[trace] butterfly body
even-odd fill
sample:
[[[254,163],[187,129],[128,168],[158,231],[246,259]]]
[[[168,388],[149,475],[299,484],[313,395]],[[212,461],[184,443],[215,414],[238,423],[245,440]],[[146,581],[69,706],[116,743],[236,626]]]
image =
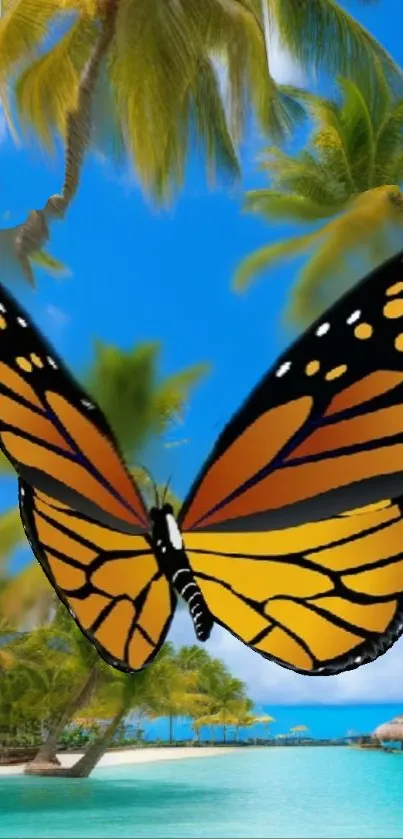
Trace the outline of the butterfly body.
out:
[[[195,581],[183,543],[182,537],[176,521],[173,515],[173,509],[171,505],[165,503],[162,508],[151,508],[150,515],[153,525],[151,540],[152,547],[160,569],[176,593],[184,599],[188,606],[198,640],[206,641],[210,635],[214,621],[208,609],[199,587]]]

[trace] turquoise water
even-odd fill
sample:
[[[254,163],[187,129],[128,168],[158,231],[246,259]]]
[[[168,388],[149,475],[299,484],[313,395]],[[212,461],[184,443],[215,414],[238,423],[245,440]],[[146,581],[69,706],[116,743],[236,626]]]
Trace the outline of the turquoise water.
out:
[[[11,839],[46,839],[50,837],[99,837],[103,839],[153,837],[159,839],[251,837],[312,839],[322,837],[362,839],[403,837],[403,756],[341,748],[247,748],[238,754],[127,767],[99,769],[87,780],[12,777],[0,779],[0,837]]]
[[[403,701],[399,704],[393,703],[386,704],[322,705],[268,705],[259,707],[259,713],[266,713],[275,718],[275,722],[270,726],[270,733],[274,735],[287,732],[292,726],[302,724],[307,726],[309,736],[316,738],[344,737],[349,731],[358,734],[370,733],[380,724],[391,719],[396,716],[403,713]],[[168,720],[160,719],[142,724],[145,730],[147,740],[168,739]],[[176,739],[191,739],[193,735],[189,722],[180,719],[175,722],[174,733]],[[267,736],[268,729],[260,725],[252,727],[241,733],[241,739]],[[202,729],[202,737],[207,739],[210,735],[209,729]],[[222,732],[217,732],[220,737]]]

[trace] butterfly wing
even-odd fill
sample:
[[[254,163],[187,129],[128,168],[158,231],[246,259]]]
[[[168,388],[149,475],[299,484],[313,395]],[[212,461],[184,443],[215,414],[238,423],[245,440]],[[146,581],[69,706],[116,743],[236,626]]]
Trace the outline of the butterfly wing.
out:
[[[115,439],[101,411],[72,377],[57,355],[11,296],[0,286],[0,446],[22,479],[46,494],[116,529],[129,532],[144,532],[148,527],[148,516],[141,497],[119,454]]]
[[[78,625],[109,664],[126,671],[138,670],[152,660],[166,636],[175,606],[174,596],[166,579],[159,572],[148,538],[148,515],[141,496],[121,458],[113,435],[100,409],[94,405],[14,299],[0,286],[0,445],[20,477],[20,510],[25,529],[33,550],[59,597],[72,613]]]
[[[34,553],[55,590],[83,633],[87,636],[107,663],[122,671],[131,672],[139,670],[152,661],[167,635],[175,607],[175,595],[165,576],[161,574],[149,543],[143,534],[131,534],[119,532],[88,518],[77,511],[36,490],[20,480],[20,510],[25,531]]]
[[[402,631],[403,564],[400,557],[401,519],[400,502],[403,486],[403,308],[402,253],[368,277],[327,312],[274,366],[222,433],[207,464],[190,493],[179,518],[189,558],[209,608],[217,620],[260,653],[300,672],[323,675],[350,669],[383,653]]]

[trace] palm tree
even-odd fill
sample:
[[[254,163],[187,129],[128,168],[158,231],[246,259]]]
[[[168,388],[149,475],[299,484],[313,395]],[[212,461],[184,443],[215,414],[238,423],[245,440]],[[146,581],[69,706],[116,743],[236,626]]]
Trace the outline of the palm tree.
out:
[[[235,740],[239,742],[239,738],[241,729],[249,728],[254,725],[259,721],[259,717],[253,713],[254,704],[252,700],[248,698],[242,698],[244,699],[232,701],[231,709],[234,722],[235,732]]]
[[[147,704],[147,698],[152,688],[152,675],[158,667],[157,658],[153,667],[139,672],[133,677],[119,672],[112,672],[109,684],[109,703],[95,701],[90,709],[95,715],[101,710],[110,720],[106,728],[94,739],[89,744],[84,754],[73,767],[66,768],[49,763],[43,764],[29,763],[29,774],[49,776],[88,777],[110,744],[117,730],[130,711]]]
[[[65,176],[61,194],[51,196],[42,211],[32,211],[25,224],[9,232],[8,243],[14,246],[21,270],[28,281],[34,282],[29,256],[43,247],[48,237],[48,222],[64,216],[78,188],[85,153],[96,138],[95,125],[100,128],[109,150],[131,155],[144,188],[156,198],[165,200],[182,181],[191,125],[204,145],[209,170],[217,166],[233,175],[239,172],[235,146],[241,136],[246,101],[251,102],[263,126],[280,134],[300,112],[290,89],[278,89],[270,73],[270,42],[268,28],[275,24],[286,47],[304,65],[352,73],[364,80],[397,75],[397,66],[380,44],[333,0],[302,4],[299,0],[205,0],[159,0],[151,5],[147,0],[8,0],[0,26],[0,83],[2,87],[17,76],[16,97],[20,116],[49,147],[54,131],[64,136],[66,143]],[[225,110],[216,71],[217,61],[225,74],[229,105]]]
[[[310,254],[299,274],[297,284],[293,289],[288,314],[293,321],[304,324],[309,321],[357,279],[362,270],[359,259],[364,254],[369,267],[379,263],[399,247],[397,237],[401,237],[403,221],[403,195],[400,186],[403,180],[403,99],[393,99],[385,86],[379,86],[377,98],[369,102],[355,82],[340,79],[340,97],[334,101],[311,96],[309,106],[315,127],[306,147],[294,157],[273,148],[268,150],[262,167],[269,175],[269,188],[247,192],[245,205],[247,211],[260,214],[271,221],[288,221],[308,228],[308,232],[267,245],[246,258],[239,267],[235,279],[235,287],[243,290],[257,273],[270,270],[278,261],[300,254]]]
[[[168,717],[169,728],[168,740],[171,745],[174,739],[174,722],[178,716],[196,716],[204,706],[205,696],[199,689],[199,672],[195,664],[191,667],[182,665],[186,658],[186,654],[176,654],[171,645],[166,645],[164,658],[159,663],[158,669],[154,674],[154,697],[150,707],[150,712],[153,717]]]
[[[175,655],[172,645],[167,642],[160,652],[151,667],[139,672],[132,676],[111,670],[110,677],[104,684],[100,691],[87,706],[87,713],[92,717],[105,717],[109,719],[109,724],[88,746],[84,754],[73,767],[66,768],[49,764],[39,765],[30,764],[30,774],[75,777],[88,777],[110,745],[116,732],[129,713],[134,710],[143,712],[150,716],[165,714],[167,708],[176,707],[180,700],[186,707],[187,697],[193,696],[194,674],[186,672],[176,665]]]
[[[233,677],[223,663],[217,659],[211,659],[199,671],[198,685],[201,693],[205,695],[205,704],[208,709],[208,713],[196,719],[196,725],[200,727],[205,725],[210,727],[223,726],[223,741],[226,742],[226,734],[228,725],[235,724],[233,711],[234,703],[245,699],[245,686],[243,682]]]
[[[45,738],[32,762],[28,764],[25,770],[26,774],[36,774],[39,767],[40,771],[48,765],[59,764],[56,754],[57,748],[61,735],[65,728],[83,707],[89,704],[91,698],[102,679],[107,679],[110,674],[110,669],[101,659],[94,648],[72,621],[65,608],[60,604],[57,609],[56,616],[50,625],[40,631],[43,641],[49,645],[57,643],[62,649],[62,654],[66,657],[67,665],[72,664],[71,689],[67,696],[58,716],[54,718]]]

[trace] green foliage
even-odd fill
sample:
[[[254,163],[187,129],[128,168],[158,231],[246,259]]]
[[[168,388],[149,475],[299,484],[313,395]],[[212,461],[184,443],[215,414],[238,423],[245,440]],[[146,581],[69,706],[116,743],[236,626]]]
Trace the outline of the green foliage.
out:
[[[196,365],[158,382],[157,365],[161,346],[156,343],[136,345],[132,350],[126,351],[97,342],[95,346],[95,358],[90,370],[85,378],[86,385],[108,418],[121,448],[129,463],[133,461],[134,456],[152,436],[161,435],[172,423],[179,419],[191,391],[208,369],[207,365]]]
[[[266,26],[274,24],[288,50],[306,68],[325,67],[330,73],[341,72],[372,88],[381,78],[398,84],[399,70],[384,48],[334,0],[283,0],[168,0],[153,2],[146,0],[119,0],[112,41],[97,79],[93,115],[93,144],[120,160],[130,155],[144,188],[159,201],[166,201],[183,181],[190,135],[204,148],[207,169],[212,176],[216,169],[236,178],[240,172],[235,148],[240,140],[247,111],[250,104],[264,129],[280,140],[303,115],[290,87],[276,85],[270,73],[270,41]],[[97,41],[102,6],[91,0],[20,0],[7,4],[0,25],[0,83],[14,81],[18,111],[24,128],[31,127],[46,147],[51,148],[55,133],[65,136],[67,114],[76,107],[79,84],[85,67]],[[226,89],[225,108],[218,84],[217,65]]]
[[[393,98],[385,85],[380,85],[371,101],[353,81],[341,78],[339,82],[340,95],[335,101],[311,96],[305,101],[314,127],[307,146],[294,157],[274,148],[268,149],[261,165],[269,179],[269,188],[247,192],[245,202],[245,211],[262,215],[271,222],[287,220],[308,228],[307,232],[269,244],[244,259],[236,271],[235,286],[237,290],[244,290],[257,274],[269,271],[282,260],[301,254],[308,257],[292,292],[288,315],[291,320],[305,325],[358,278],[355,256],[366,257],[365,269],[390,256],[397,245],[397,234],[403,224],[403,197],[399,186],[402,180],[403,100]]]

